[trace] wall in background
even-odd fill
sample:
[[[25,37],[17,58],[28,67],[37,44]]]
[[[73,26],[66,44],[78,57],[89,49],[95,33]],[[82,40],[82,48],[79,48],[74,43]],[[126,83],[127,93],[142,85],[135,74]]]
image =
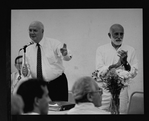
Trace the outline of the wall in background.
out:
[[[137,55],[139,62],[139,74],[133,79],[137,82],[131,85],[136,90],[143,90],[143,37],[142,24],[143,26],[142,19],[142,9],[44,9],[40,10],[12,10],[11,13],[11,72],[16,71],[14,64],[14,59],[18,54],[18,50],[31,41],[28,34],[28,27],[31,22],[35,20],[39,20],[44,24],[45,30],[44,36],[57,39],[67,44],[68,48],[72,51],[73,57],[71,61],[65,62],[64,61],[65,71],[68,79],[69,89],[70,90],[73,84],[77,78],[84,75],[88,75],[90,76],[95,69],[95,56],[97,47],[106,43],[110,42],[108,35],[109,29],[112,24],[118,23],[124,26],[125,32],[124,39],[124,43],[132,46],[136,49]]]

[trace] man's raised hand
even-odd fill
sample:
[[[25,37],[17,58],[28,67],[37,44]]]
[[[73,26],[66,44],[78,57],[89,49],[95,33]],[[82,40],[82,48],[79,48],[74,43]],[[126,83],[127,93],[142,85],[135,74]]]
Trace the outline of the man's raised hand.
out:
[[[67,51],[67,45],[64,43],[62,48],[60,50],[63,56],[66,56],[68,52]]]
[[[120,60],[122,64],[126,64],[127,62],[127,58],[128,56],[127,55],[128,51],[126,51],[122,50],[118,52],[118,56],[120,57]]]

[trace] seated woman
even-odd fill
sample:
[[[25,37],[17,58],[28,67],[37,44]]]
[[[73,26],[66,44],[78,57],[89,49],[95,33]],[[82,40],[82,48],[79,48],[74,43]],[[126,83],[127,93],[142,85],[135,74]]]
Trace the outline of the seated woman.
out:
[[[69,114],[110,114],[110,112],[106,112],[106,111],[100,109],[99,107],[101,106],[102,96],[102,89],[98,87],[97,83],[96,83],[92,77],[86,76],[85,77],[79,78],[74,84],[72,88],[72,92],[74,96],[76,103],[75,107],[71,109],[66,113]]]

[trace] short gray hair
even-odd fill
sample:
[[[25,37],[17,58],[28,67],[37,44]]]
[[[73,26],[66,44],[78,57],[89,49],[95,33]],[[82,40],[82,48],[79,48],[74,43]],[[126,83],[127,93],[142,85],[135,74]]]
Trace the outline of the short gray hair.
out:
[[[38,21],[33,21],[32,23],[31,21],[30,27],[32,25],[36,25],[42,29],[43,31],[44,29],[44,24],[43,26],[42,22]]]
[[[114,27],[118,27],[123,29],[124,32],[124,27],[122,25],[118,24],[114,24],[110,27],[109,32],[110,34],[114,28]]]
[[[84,95],[85,97],[87,93],[88,95],[88,93],[93,91],[93,89],[94,83],[95,83],[93,78],[89,76],[84,76],[86,77],[82,77],[77,80],[74,84],[72,88],[72,92],[76,101],[77,99],[79,103],[79,99],[80,100],[84,98]]]

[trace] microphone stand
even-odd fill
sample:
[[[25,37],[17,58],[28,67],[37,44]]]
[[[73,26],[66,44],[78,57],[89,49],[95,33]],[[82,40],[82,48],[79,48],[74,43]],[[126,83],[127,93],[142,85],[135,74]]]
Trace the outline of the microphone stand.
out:
[[[29,72],[26,61],[26,50],[27,46],[26,44],[23,48],[24,52],[24,61],[22,67],[22,68],[26,68],[27,70],[27,74],[24,75],[22,72],[23,76],[25,77],[28,76]]]
[[[30,72],[30,68],[29,70],[26,59],[26,48],[31,45],[35,43],[34,42],[30,42],[29,44],[24,46],[24,47],[19,50],[19,53],[23,48],[24,52],[24,55],[23,53],[24,57],[22,67],[22,68],[26,68],[27,70],[27,74],[24,75],[23,73],[22,73],[25,78],[26,77],[29,76]],[[22,72],[22,69],[21,71]]]

